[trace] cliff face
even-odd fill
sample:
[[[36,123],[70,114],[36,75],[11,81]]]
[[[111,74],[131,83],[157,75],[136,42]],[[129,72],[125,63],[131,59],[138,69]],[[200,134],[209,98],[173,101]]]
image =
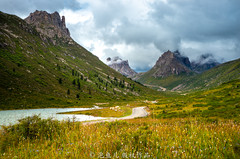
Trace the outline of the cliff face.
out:
[[[136,75],[137,73],[135,71],[131,69],[127,60],[122,60],[122,59],[118,57],[114,57],[112,60],[110,57],[107,60],[107,62],[108,66],[119,72],[123,75],[128,77],[132,77]]]
[[[72,40],[70,36],[70,33],[65,23],[65,18],[63,15],[62,18],[61,18],[58,12],[53,12],[55,13],[50,14],[45,11],[38,11],[38,10],[33,13],[30,14],[25,20],[27,23],[32,25],[35,26],[37,31],[40,32],[41,37],[43,40],[47,40],[46,38],[51,39],[49,40],[55,44],[56,42],[56,38],[60,38],[66,42],[72,43]]]
[[[180,54],[177,50],[176,52],[167,51],[160,57],[159,58],[156,63],[154,67],[152,68],[151,72],[153,72],[152,76],[157,77],[166,77],[173,74],[178,75],[182,73],[190,73],[191,71],[191,64],[188,58],[181,55]]]

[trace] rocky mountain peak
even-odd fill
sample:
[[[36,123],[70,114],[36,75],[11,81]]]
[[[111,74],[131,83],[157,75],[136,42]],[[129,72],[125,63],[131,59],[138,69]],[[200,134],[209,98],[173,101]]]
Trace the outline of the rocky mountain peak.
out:
[[[165,58],[169,58],[170,59],[174,58],[174,53],[168,50],[167,52],[163,53],[161,57],[165,59]]]
[[[56,37],[64,39],[68,41],[71,41],[70,33],[67,27],[66,28],[65,18],[63,15],[61,18],[58,12],[51,13],[53,14],[48,13],[45,11],[40,11],[36,10],[34,13],[30,13],[30,14],[25,20],[26,22],[35,26],[38,32],[43,36],[40,37],[44,40],[46,40],[46,36],[48,38],[54,43],[57,42],[53,39]]]
[[[163,53],[161,57],[160,56],[152,70],[153,72],[153,76],[156,77],[166,77],[170,75],[178,75],[182,73],[187,73],[191,72],[191,64],[188,58],[182,55],[181,55],[179,51],[172,52],[168,50],[167,52]]]
[[[112,58],[108,57],[107,60],[107,65],[117,71],[124,75],[124,76],[131,77],[137,74],[133,69],[131,69],[129,65],[128,60],[123,60],[119,57],[117,56]]]

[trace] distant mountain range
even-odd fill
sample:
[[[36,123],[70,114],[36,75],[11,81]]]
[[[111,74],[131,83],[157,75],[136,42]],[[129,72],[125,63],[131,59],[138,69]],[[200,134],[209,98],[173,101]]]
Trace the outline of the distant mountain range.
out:
[[[167,77],[171,75],[179,75],[183,73],[187,73],[187,74],[195,72],[196,73],[201,73],[216,66],[220,64],[214,58],[212,54],[205,54],[201,55],[198,59],[192,62],[190,62],[188,57],[181,55],[179,51],[172,52],[168,50],[167,52],[163,53],[163,54],[157,61],[153,68],[149,70],[149,71],[145,73],[141,73],[138,75],[134,70],[130,68],[128,61],[129,60],[123,60],[119,57],[107,58],[107,65],[124,75],[132,78],[137,79],[144,75],[145,74],[152,76],[156,78],[161,77]]]
[[[205,89],[210,87],[217,86],[225,82],[236,79],[240,79],[240,71],[239,60],[232,61],[222,64],[218,63],[212,54],[204,54],[194,61],[190,62],[189,58],[185,56],[181,55],[179,51],[172,52],[168,50],[168,51],[162,54],[156,62],[156,63],[149,71],[137,74],[134,70],[132,70],[128,64],[127,60],[125,61],[118,57],[112,58],[114,59],[108,58],[107,61],[107,65],[124,75],[133,79],[134,80],[139,82],[148,87],[163,91],[169,90],[174,91],[182,91],[200,89]]]
[[[44,11],[35,11],[24,20],[14,15],[11,15],[0,12],[0,109],[19,109],[43,107],[56,107],[84,105],[88,103],[117,100],[129,100],[144,95],[153,93],[155,92],[123,76],[103,63],[98,58],[78,44],[71,38],[70,33],[65,24],[65,17],[60,17],[59,13],[55,12],[51,14]]]

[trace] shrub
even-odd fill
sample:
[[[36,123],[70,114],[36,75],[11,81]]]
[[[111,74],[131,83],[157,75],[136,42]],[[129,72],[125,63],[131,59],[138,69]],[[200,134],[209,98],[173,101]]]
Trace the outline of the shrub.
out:
[[[52,139],[53,135],[59,132],[59,121],[55,120],[50,119],[52,118],[45,119],[41,119],[38,114],[33,116],[24,118],[19,120],[19,124],[18,124],[11,126],[5,127],[4,131],[6,131],[9,133],[13,133],[18,136],[26,139],[29,138],[29,139],[33,139],[41,137],[48,139]]]
[[[193,107],[205,107],[207,105],[203,104],[194,104]]]
[[[215,108],[211,106],[212,107],[208,107],[208,110],[214,110]]]
[[[24,118],[19,120],[19,123],[11,126],[4,126],[2,131],[0,143],[0,149],[3,153],[8,145],[16,145],[22,140],[29,139],[27,140],[39,139],[43,138],[44,139],[49,139],[51,140],[56,136],[60,134],[60,126],[59,121],[55,120],[50,119],[52,118],[45,119],[41,119],[38,114],[33,116]]]

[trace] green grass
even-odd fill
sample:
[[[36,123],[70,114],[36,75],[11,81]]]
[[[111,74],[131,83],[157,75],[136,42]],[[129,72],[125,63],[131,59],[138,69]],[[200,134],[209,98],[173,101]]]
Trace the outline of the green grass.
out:
[[[174,95],[171,97],[159,98],[158,103],[154,104],[150,104],[149,107],[156,118],[175,118],[198,117],[208,118],[227,119],[232,119],[240,121],[240,111],[239,107],[240,103],[240,80],[235,80],[228,82],[221,85],[212,89],[192,93],[183,95]]]

